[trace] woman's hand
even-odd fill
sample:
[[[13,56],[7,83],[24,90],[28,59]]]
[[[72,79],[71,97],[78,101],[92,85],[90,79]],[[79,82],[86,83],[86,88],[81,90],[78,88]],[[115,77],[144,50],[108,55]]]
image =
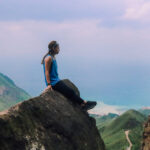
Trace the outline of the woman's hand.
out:
[[[51,85],[48,85],[46,89],[49,90],[53,90]]]
[[[44,93],[50,90],[51,92],[53,90],[51,85],[48,85],[44,90],[42,93]]]

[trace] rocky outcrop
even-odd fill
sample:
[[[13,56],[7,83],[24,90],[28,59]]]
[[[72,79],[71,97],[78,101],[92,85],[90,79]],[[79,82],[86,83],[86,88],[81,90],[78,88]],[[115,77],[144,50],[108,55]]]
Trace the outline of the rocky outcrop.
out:
[[[57,91],[51,90],[53,91],[47,91],[36,97],[31,98],[14,106],[7,110],[0,113],[0,150],[105,150],[105,146],[96,126],[96,122],[94,118],[90,117],[88,113],[81,110],[79,105],[75,103],[68,99]],[[62,80],[75,91],[78,95],[80,94],[78,90],[73,83],[66,79]]]
[[[143,150],[150,150],[150,116],[149,114],[147,122],[144,123],[144,127],[143,136],[142,149]]]

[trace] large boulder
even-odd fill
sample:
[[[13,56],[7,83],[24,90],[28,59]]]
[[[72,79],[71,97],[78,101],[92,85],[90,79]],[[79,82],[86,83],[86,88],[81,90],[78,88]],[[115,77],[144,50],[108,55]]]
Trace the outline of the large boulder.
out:
[[[105,150],[105,146],[103,141],[97,128],[95,119],[89,116],[88,112],[82,111],[80,107],[77,103],[73,103],[72,101],[68,99],[60,93],[53,90],[51,91],[44,92],[39,95],[40,96],[34,97],[19,103],[7,110],[0,113],[0,150]],[[68,79],[62,80],[75,91],[79,96],[80,94],[76,86],[71,82]]]

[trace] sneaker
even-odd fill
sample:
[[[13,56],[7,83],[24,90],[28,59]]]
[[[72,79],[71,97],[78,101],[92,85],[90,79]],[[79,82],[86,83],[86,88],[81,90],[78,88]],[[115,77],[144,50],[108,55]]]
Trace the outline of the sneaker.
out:
[[[82,106],[82,110],[86,110],[85,111],[89,110],[93,108],[97,105],[97,102],[95,101],[88,101]]]

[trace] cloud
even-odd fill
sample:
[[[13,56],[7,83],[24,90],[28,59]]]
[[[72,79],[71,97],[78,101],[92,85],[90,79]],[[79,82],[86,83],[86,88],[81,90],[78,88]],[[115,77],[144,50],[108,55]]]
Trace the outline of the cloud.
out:
[[[96,19],[103,20],[102,25],[105,27],[112,27],[110,28],[117,27],[126,26],[130,27],[133,26],[133,27],[137,26],[141,28],[147,23],[149,14],[149,2],[146,0],[108,0],[102,1],[96,0],[90,1],[92,0],[81,0],[83,1],[75,0],[67,1],[63,0],[59,1],[50,0],[52,1],[46,0],[43,2],[39,0],[35,1],[36,0],[28,0],[24,1],[14,0],[11,1],[7,0],[1,0],[0,3],[0,20],[3,21],[12,21],[16,20],[18,21],[29,20],[44,21],[42,20],[51,21],[62,21],[73,20],[92,19]]]
[[[82,19],[80,20],[69,20],[57,22],[58,21],[37,21],[33,20],[19,21],[6,21],[0,22],[0,39],[1,43],[0,47],[1,51],[2,49],[0,58],[8,57],[15,58],[22,57],[26,58],[31,58],[36,54],[38,57],[46,52],[47,52],[47,48],[48,42],[55,39],[60,43],[61,50],[62,54],[68,57],[72,56],[80,58],[80,59],[85,58],[85,60],[90,59],[94,62],[98,61],[126,63],[132,63],[143,62],[150,63],[150,50],[149,42],[150,32],[150,28],[140,29],[133,29],[126,27],[107,28],[102,26],[102,20],[98,19]]]
[[[29,0],[23,1],[15,0],[9,1],[11,0],[1,0],[0,3],[0,19],[3,20],[22,20],[26,19],[43,20],[43,19],[50,20],[58,20],[75,19],[96,18],[102,17],[105,16],[112,16],[112,14],[118,14],[123,5],[119,0],[109,0],[104,1],[94,0],[81,0],[83,1],[77,0],[72,0],[68,1],[64,0],[59,1],[53,0],[45,0],[44,2],[40,0]],[[116,5],[120,5],[117,8]]]
[[[42,67],[40,63],[43,56],[47,51],[47,45],[52,40],[57,40],[60,45],[60,54],[57,56],[58,60],[60,77],[69,77],[73,82],[78,84],[82,89],[83,96],[98,99],[101,94],[107,104],[121,104],[125,105],[129,102],[133,104],[133,100],[138,101],[138,103],[148,102],[149,98],[149,73],[150,57],[150,47],[149,43],[150,33],[150,28],[136,29],[125,27],[117,27],[111,28],[102,26],[103,20],[97,19],[71,19],[73,20],[57,21],[34,20],[14,21],[0,21],[0,49],[1,53],[0,58],[0,64],[1,72],[6,74],[13,78],[20,87],[24,88],[28,91],[31,91],[35,95],[39,92],[44,80],[43,76]]]
[[[125,11],[125,14],[123,15],[123,19],[136,21],[140,21],[144,23],[149,22],[150,20],[149,15],[150,17],[150,2],[146,0],[137,0],[139,1],[135,0],[127,0],[127,7]]]
[[[52,40],[57,40],[60,44],[60,55],[58,55],[58,63],[60,66],[60,75],[68,76],[82,87],[82,93],[89,96],[99,98],[99,95],[103,95],[106,101],[113,105],[121,103],[125,105],[129,102],[133,104],[135,99],[139,103],[143,103],[145,99],[145,104],[147,104],[149,100],[149,82],[150,48],[149,42],[150,36],[149,17],[149,2],[145,0],[107,0],[103,1],[95,0],[85,0],[81,1],[77,0],[73,0],[66,2],[66,0],[57,1],[51,0],[52,1],[46,0],[44,2],[40,0],[28,0],[24,1],[14,0],[0,0],[0,49],[1,53],[0,58],[0,71],[7,74],[14,78],[17,84],[36,95],[41,89],[43,73],[40,65],[41,59],[46,52],[48,43]]]
[[[94,106],[96,107],[90,110],[88,110],[89,113],[94,114],[103,115],[107,115],[109,113],[114,113],[120,115],[128,109],[130,108],[126,106],[109,105],[104,103],[105,102],[99,101],[98,101],[96,106]]]

